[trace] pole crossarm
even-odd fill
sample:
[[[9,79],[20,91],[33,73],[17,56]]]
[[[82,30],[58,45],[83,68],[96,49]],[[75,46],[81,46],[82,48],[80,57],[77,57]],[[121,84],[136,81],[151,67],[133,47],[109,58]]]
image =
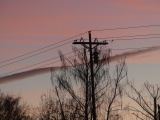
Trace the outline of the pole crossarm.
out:
[[[89,44],[98,45],[96,44],[101,45],[105,45],[109,43],[105,42],[90,42],[92,43],[88,42],[73,42],[73,44]]]
[[[74,44],[79,44],[83,46],[88,49],[90,49],[89,47],[90,46],[86,46],[91,44],[95,46],[91,48],[92,49],[96,48],[98,45],[107,45],[109,43],[105,41],[101,42],[96,41],[94,42],[87,42],[81,41],[82,39],[81,37],[80,43],[79,41],[78,43],[76,39],[73,43]],[[97,40],[96,38],[95,40]]]

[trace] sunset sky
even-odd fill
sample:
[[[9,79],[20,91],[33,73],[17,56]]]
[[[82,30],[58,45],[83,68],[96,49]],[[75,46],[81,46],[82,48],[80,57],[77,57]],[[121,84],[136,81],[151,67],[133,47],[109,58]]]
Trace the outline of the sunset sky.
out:
[[[109,41],[109,45],[106,46],[106,49],[113,49],[112,55],[122,54],[129,51],[133,51],[136,49],[128,49],[131,48],[136,48],[143,49],[146,47],[160,46],[160,1],[158,0],[150,1],[152,0],[99,0],[101,1],[93,0],[68,0],[70,1],[62,0],[0,0],[0,77],[41,67],[46,64],[59,60],[58,58],[51,61],[28,68],[17,71],[16,70],[53,58],[58,56],[58,50],[61,50],[64,54],[70,52],[73,45],[72,42],[76,39],[85,38],[83,39],[88,39],[88,35],[87,31],[93,30],[92,35],[93,38],[99,38],[98,41],[109,40],[113,40],[113,42]],[[159,84],[160,78],[160,50],[155,50],[141,54],[135,55],[126,59],[126,61],[128,68],[129,79],[135,81],[136,85],[141,86],[145,80],[155,84]],[[38,105],[39,103],[40,96],[51,88],[50,73],[47,73],[25,78],[21,80],[2,84],[0,84],[0,89],[7,93],[12,93],[16,95],[21,95],[29,104]],[[18,62],[15,62],[28,56],[25,56],[5,62],[5,61],[38,49],[42,48],[51,44],[56,44],[44,49],[45,50],[52,49],[43,53]],[[121,29],[111,29],[114,28],[123,28],[141,26],[148,26],[151,25],[158,25],[156,26]],[[54,63],[44,67],[59,66],[59,64]],[[59,44],[54,43],[68,39],[70,40]],[[36,54],[36,52],[31,54],[32,55]],[[126,36],[133,36],[131,37],[124,37]],[[82,33],[85,34],[78,35]],[[75,36],[77,37],[71,38]]]

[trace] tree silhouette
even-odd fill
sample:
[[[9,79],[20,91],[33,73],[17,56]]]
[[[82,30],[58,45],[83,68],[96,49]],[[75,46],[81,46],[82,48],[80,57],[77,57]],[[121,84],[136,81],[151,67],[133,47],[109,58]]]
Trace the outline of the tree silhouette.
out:
[[[49,95],[44,94],[44,95],[41,96],[41,103],[39,108],[38,106],[38,110],[39,114],[37,115],[38,117],[38,119],[43,120],[60,120],[58,119],[65,120],[78,120],[82,118],[79,114],[80,113],[79,110],[79,106],[75,103],[73,99],[60,99],[59,93],[57,93],[57,96],[58,98],[55,97],[55,92],[56,92],[55,90],[53,95],[53,92],[50,92]]]
[[[6,95],[0,91],[0,120],[25,120],[32,119],[29,116],[28,111],[28,107],[25,103],[21,103],[21,99],[20,97],[16,97],[12,95]]]
[[[137,104],[137,107],[130,105],[127,106],[126,109],[132,112],[135,117],[136,115],[136,118],[143,120],[157,120],[157,105],[159,101],[160,95],[160,86],[158,85],[153,85],[147,82],[145,82],[141,90],[139,90],[135,87],[134,82],[128,81],[127,80],[128,88],[126,92],[126,95],[133,101]],[[157,104],[155,104],[156,102]]]
[[[51,78],[54,88],[57,88],[57,91],[61,91],[65,92],[66,96],[73,99],[75,103],[79,106],[79,110],[80,109],[78,114],[85,120],[92,119],[93,115],[92,114],[92,102],[91,95],[92,97],[91,86],[92,84],[90,70],[90,62],[88,58],[89,55],[87,53],[85,49],[81,50],[79,50],[75,48],[73,48],[73,50],[75,54],[75,58],[71,59],[69,59],[65,58],[63,54],[59,52],[62,64],[61,70],[57,72],[52,69],[52,74]],[[103,115],[104,114],[106,114],[103,119],[108,119],[113,117],[109,114],[113,112],[111,109],[116,101],[116,98],[121,95],[122,91],[121,81],[126,75],[126,71],[127,71],[124,60],[120,61],[116,66],[115,75],[117,76],[114,78],[111,77],[109,69],[110,52],[109,50],[105,51],[101,50],[99,52],[99,63],[94,65],[94,76],[95,82],[94,87],[95,89],[96,111],[100,111],[96,113],[98,118],[102,117],[100,113],[102,111],[104,111]],[[103,108],[104,104],[108,104],[105,109],[107,109],[107,114],[106,112]],[[109,93],[112,95],[108,96],[108,94]]]

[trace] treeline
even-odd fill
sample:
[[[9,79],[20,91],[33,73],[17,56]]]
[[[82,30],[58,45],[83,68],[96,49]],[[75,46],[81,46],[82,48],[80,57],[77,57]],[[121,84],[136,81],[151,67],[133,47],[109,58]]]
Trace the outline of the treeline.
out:
[[[28,107],[25,103],[21,103],[22,101],[21,102],[21,97],[13,96],[14,95],[4,94],[4,93],[0,91],[0,120],[27,120],[31,119],[31,116],[29,114],[29,105]]]
[[[59,71],[51,69],[51,80],[53,88],[50,93],[42,95],[41,98],[39,107],[33,109],[21,101],[21,97],[16,97],[12,95],[4,95],[1,91],[0,102],[0,120],[91,120],[95,119],[95,115],[97,120],[123,120],[124,118],[131,119],[150,120],[154,120],[158,119],[158,110],[157,106],[159,101],[160,95],[160,87],[157,85],[152,85],[147,82],[145,82],[141,90],[139,90],[134,86],[134,82],[128,80],[127,71],[127,67],[124,58],[118,61],[114,68],[110,64],[110,62],[114,61],[114,58],[110,57],[110,51],[99,50],[99,59],[98,64],[94,64],[93,77],[94,75],[94,84],[91,78],[90,67],[90,62],[88,58],[88,54],[85,49],[81,51],[75,48],[72,48],[75,54],[74,58],[70,59],[64,57],[64,56],[60,51],[59,53],[62,65]],[[129,99],[129,102],[126,100]],[[93,114],[96,113],[96,115]]]

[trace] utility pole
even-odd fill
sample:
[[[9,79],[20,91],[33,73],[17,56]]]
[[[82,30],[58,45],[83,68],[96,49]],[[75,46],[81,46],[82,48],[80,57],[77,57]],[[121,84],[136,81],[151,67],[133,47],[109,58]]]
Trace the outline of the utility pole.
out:
[[[98,42],[96,38],[95,39],[94,43],[93,41],[92,43],[91,31],[88,31],[89,38],[89,42],[84,42],[83,38],[82,37],[78,43],[78,41],[74,41],[73,44],[80,44],[86,48],[87,49],[89,49],[90,55],[90,65],[91,75],[92,87],[91,85],[92,89],[92,108],[93,120],[96,120],[96,116],[97,118],[96,114],[96,110],[95,97],[95,88],[94,75],[93,68],[94,70],[93,57],[93,51],[91,50],[96,49],[97,49],[97,46],[100,45],[104,45],[108,44],[106,41],[102,42]],[[93,44],[94,46],[95,47],[92,46]],[[87,46],[88,45],[90,46]]]
[[[160,105],[158,103],[158,120],[160,120]]]
[[[157,120],[157,102],[156,104],[157,100],[156,102],[156,97],[154,97],[154,120]]]

